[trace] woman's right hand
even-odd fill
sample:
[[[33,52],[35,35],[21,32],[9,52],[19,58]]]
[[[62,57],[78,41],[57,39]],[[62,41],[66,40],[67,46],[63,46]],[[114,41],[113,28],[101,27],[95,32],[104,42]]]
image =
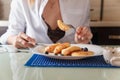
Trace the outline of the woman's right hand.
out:
[[[36,42],[35,39],[32,38],[25,34],[26,33],[20,32],[15,38],[15,39],[12,44],[16,47],[19,48],[25,48],[34,47]]]

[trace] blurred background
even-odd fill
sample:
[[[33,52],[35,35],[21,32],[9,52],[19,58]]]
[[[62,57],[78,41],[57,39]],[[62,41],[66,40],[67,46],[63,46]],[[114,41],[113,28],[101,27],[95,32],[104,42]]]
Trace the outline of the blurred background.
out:
[[[90,10],[90,17],[91,21],[90,23],[91,29],[94,35],[93,40],[92,40],[94,44],[100,44],[105,45],[103,44],[114,45],[112,44],[120,45],[120,0],[90,0],[91,7]],[[0,35],[5,32],[6,29],[8,24],[8,19],[10,10],[10,6],[11,0],[0,0]]]
[[[101,21],[99,20],[106,21],[120,21],[120,0],[90,0],[91,4],[91,16],[90,16],[92,21]],[[8,16],[10,11],[10,6],[11,0],[0,0],[0,20],[8,20]]]
[[[10,6],[11,0],[0,0],[0,20],[8,20],[8,18],[10,10]]]

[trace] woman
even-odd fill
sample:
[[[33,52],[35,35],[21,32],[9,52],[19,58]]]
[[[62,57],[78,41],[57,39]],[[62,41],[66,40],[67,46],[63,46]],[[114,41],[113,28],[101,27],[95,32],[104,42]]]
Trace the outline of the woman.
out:
[[[11,6],[11,10],[9,20],[9,27],[6,33],[1,36],[0,42],[3,44],[11,44],[18,48],[23,48],[32,47],[37,43],[52,43],[61,42],[80,43],[89,43],[92,37],[92,34],[89,28],[89,8],[90,8],[89,4],[89,0],[12,0]],[[74,26],[74,28],[77,30],[71,29],[65,32],[59,29],[57,25],[57,21],[58,19],[63,21],[65,23]]]

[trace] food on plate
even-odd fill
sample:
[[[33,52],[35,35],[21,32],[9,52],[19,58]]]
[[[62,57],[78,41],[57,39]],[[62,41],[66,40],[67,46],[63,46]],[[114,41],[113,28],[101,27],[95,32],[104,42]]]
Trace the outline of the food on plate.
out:
[[[55,47],[61,43],[57,43],[55,44],[51,44],[51,45],[46,47],[45,50],[45,52],[52,53],[53,53],[55,48],[57,48]]]
[[[58,43],[52,44],[46,47],[45,48],[45,54],[49,54],[48,55],[52,53],[54,55],[68,56],[83,56],[94,55],[94,52],[87,49],[89,48],[85,47],[84,48],[82,47],[77,46],[73,45],[69,44],[71,43],[65,42],[67,43]]]
[[[93,55],[93,52],[91,51],[74,51],[76,52],[72,52],[71,55],[72,56],[82,56]]]
[[[62,50],[70,46],[70,43],[63,43],[58,45],[57,45],[54,50],[53,53],[57,54],[61,53]]]
[[[71,46],[67,48],[62,50],[61,54],[63,54],[65,56],[69,55],[73,52],[75,51],[79,51],[82,50],[80,47],[76,46]]]
[[[59,28],[63,31],[66,31],[70,29],[70,26],[69,26],[61,21],[62,20],[57,20],[57,24]]]

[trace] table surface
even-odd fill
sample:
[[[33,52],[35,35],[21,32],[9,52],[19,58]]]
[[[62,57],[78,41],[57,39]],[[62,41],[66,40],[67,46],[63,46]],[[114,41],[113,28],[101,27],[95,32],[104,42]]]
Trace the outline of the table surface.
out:
[[[29,58],[33,55],[32,53],[22,52],[16,53],[10,52],[12,53],[6,52],[1,52],[0,55],[0,80],[81,80],[79,79],[84,80],[120,80],[120,68],[67,68],[67,67],[65,68],[61,67],[63,68],[55,67],[50,68],[48,67],[28,67],[24,66],[24,65]],[[0,47],[1,48],[5,48],[3,47],[4,46]],[[1,50],[3,49],[0,49]]]

